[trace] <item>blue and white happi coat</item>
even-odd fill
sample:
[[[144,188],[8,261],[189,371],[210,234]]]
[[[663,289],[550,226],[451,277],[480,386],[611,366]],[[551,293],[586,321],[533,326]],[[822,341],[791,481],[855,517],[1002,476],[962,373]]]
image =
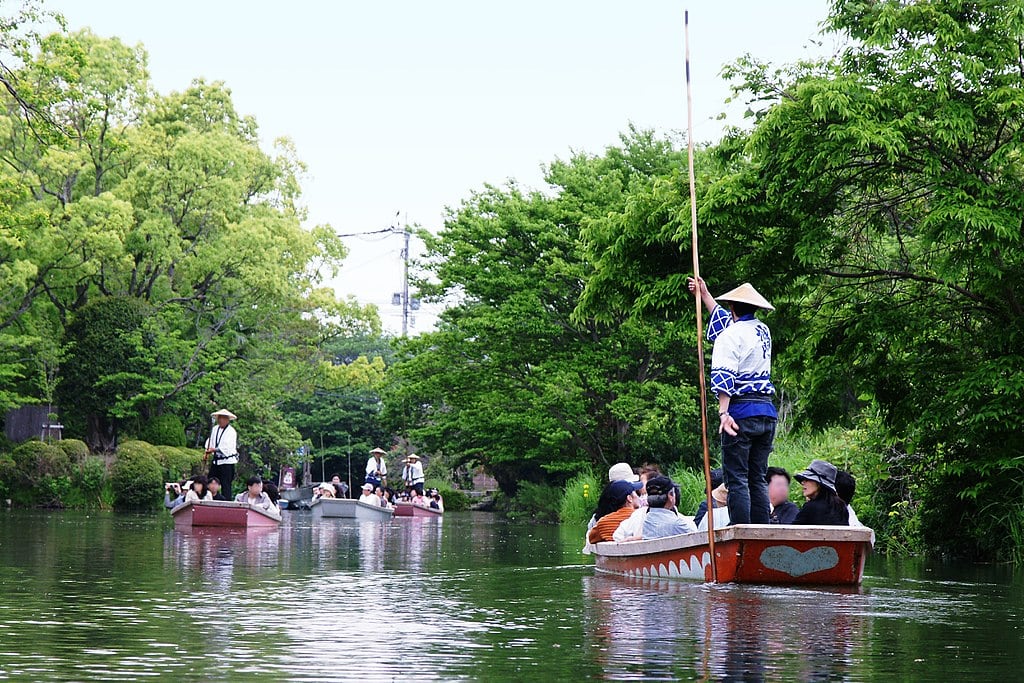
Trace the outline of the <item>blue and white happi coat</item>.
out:
[[[730,311],[718,305],[711,315],[707,329],[707,339],[714,343],[711,367],[711,391],[716,394],[724,393],[732,397],[742,397],[737,401],[731,401],[729,412],[735,418],[761,416],[778,417],[773,402],[767,400],[746,402],[741,399],[745,395],[771,396],[775,394],[775,388],[771,380],[771,362],[772,342],[769,328],[754,316],[749,314],[733,322]]]

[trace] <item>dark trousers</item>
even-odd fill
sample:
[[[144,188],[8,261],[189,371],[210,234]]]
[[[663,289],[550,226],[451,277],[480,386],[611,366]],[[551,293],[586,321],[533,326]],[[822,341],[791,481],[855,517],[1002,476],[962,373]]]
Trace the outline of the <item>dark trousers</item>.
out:
[[[765,479],[769,456],[772,450],[776,424],[776,418],[758,416],[735,420],[739,428],[736,437],[722,431],[722,445],[724,482],[728,491],[728,507],[731,524],[769,524],[770,506],[767,483]]]
[[[228,500],[233,500],[232,482],[234,477],[235,468],[235,464],[211,464],[208,477],[217,477],[221,484],[223,493]]]

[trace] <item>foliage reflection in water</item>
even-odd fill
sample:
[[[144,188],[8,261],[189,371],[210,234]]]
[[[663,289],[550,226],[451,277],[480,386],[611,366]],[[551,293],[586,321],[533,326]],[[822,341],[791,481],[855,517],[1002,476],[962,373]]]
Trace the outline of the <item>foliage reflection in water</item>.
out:
[[[0,514],[0,676],[30,680],[113,680],[155,675],[194,678],[296,680],[487,679],[641,679],[848,680],[945,678],[968,674],[1012,680],[1024,664],[1019,621],[1024,599],[1009,572],[995,568],[871,560],[864,588],[852,590],[726,586],[629,579],[597,574],[580,554],[578,529],[504,523],[488,515],[450,514],[444,520],[400,519],[384,523],[316,519],[305,513],[288,513],[279,530],[172,530],[164,517],[10,511]]]

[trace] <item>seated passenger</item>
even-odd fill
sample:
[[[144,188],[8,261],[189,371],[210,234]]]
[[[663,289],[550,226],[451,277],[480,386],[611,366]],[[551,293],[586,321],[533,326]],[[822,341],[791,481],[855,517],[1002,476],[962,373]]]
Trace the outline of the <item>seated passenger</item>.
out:
[[[172,509],[184,503],[185,501],[185,494],[183,491],[183,485],[176,482],[165,483],[165,494],[164,505],[166,509]]]
[[[380,506],[380,499],[374,494],[374,485],[368,482],[362,486],[362,494],[358,500],[363,503]]]
[[[246,490],[236,496],[235,501],[240,502],[247,503],[255,507],[259,507],[265,510],[277,510],[277,506],[273,503],[268,495],[263,490],[263,482],[261,477],[255,475],[248,478],[246,482]]]
[[[864,526],[860,521],[852,507],[852,498],[854,497],[856,489],[856,479],[848,472],[844,470],[838,470],[836,477],[836,492],[840,499],[846,504],[850,527],[862,527]]]
[[[429,492],[429,501],[428,506],[441,512],[444,512],[444,505],[443,498],[438,489],[432,488]]]
[[[710,471],[711,477],[711,487],[713,491],[723,484],[724,477],[722,468],[715,468]],[[707,500],[702,500],[693,516],[694,523],[699,526],[707,512]],[[716,500],[715,507],[719,507],[719,504]],[[716,519],[716,528],[719,528],[719,526]]]
[[[316,497],[323,498],[336,498],[335,492],[336,490],[332,483],[325,482],[322,483],[316,488],[315,493]]]
[[[597,523],[588,531],[588,543],[595,544],[599,542],[613,540],[613,535],[621,523],[629,518],[638,505],[639,500],[637,494],[643,486],[642,482],[632,482],[619,480],[611,482],[607,485],[599,498],[594,515]]]
[[[721,484],[712,491],[712,501],[714,505],[713,514],[714,528],[717,529],[723,528],[729,525],[731,521],[728,506],[728,491],[724,484]],[[707,531],[709,522],[707,513],[705,514],[697,525],[697,531]]]
[[[266,494],[275,505],[277,505],[280,499],[280,494],[277,486],[275,482],[269,480],[263,481],[263,489]]]
[[[767,467],[766,480],[768,484],[768,493],[771,507],[770,514],[770,524],[792,524],[799,511],[799,507],[795,504],[788,500],[791,481],[790,476],[785,469],[777,467]]]
[[[648,539],[657,538],[692,532],[697,530],[692,521],[678,514],[675,508],[676,504],[675,485],[668,476],[658,476],[649,480],[646,485],[648,497],[648,510],[642,531],[642,539]]]
[[[410,492],[410,502],[415,505],[426,506],[427,502],[426,498],[416,489],[412,489]]]
[[[228,501],[229,499],[223,492],[219,478],[215,477],[211,477],[208,481],[208,488],[212,496],[213,500],[220,501]]]
[[[849,526],[849,517],[846,504],[836,494],[835,485],[837,471],[834,465],[825,461],[814,459],[806,470],[795,475],[795,479],[800,482],[807,501],[798,514],[793,523],[801,525]]]
[[[616,481],[625,481],[633,483],[640,481],[640,478],[628,463],[622,462],[615,464],[608,469],[608,477],[609,483]],[[583,554],[591,554],[593,549],[592,545],[587,539],[590,531],[597,523],[596,517],[592,516],[588,524],[586,533],[584,539],[584,546],[582,550]]]
[[[208,490],[206,477],[202,475],[198,475],[192,482],[192,487],[185,493],[185,502],[211,501],[213,498],[212,493]]]

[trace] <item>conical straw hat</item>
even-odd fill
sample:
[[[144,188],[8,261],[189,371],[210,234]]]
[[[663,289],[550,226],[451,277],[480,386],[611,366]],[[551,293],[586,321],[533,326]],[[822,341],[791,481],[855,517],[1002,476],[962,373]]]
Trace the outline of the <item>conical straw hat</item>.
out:
[[[234,420],[238,417],[226,409],[221,409],[217,411],[210,414],[214,417],[222,416],[226,417],[230,420]]]
[[[764,309],[771,310],[775,310],[773,306],[749,283],[744,283],[738,287],[716,298],[722,301],[746,303]]]

